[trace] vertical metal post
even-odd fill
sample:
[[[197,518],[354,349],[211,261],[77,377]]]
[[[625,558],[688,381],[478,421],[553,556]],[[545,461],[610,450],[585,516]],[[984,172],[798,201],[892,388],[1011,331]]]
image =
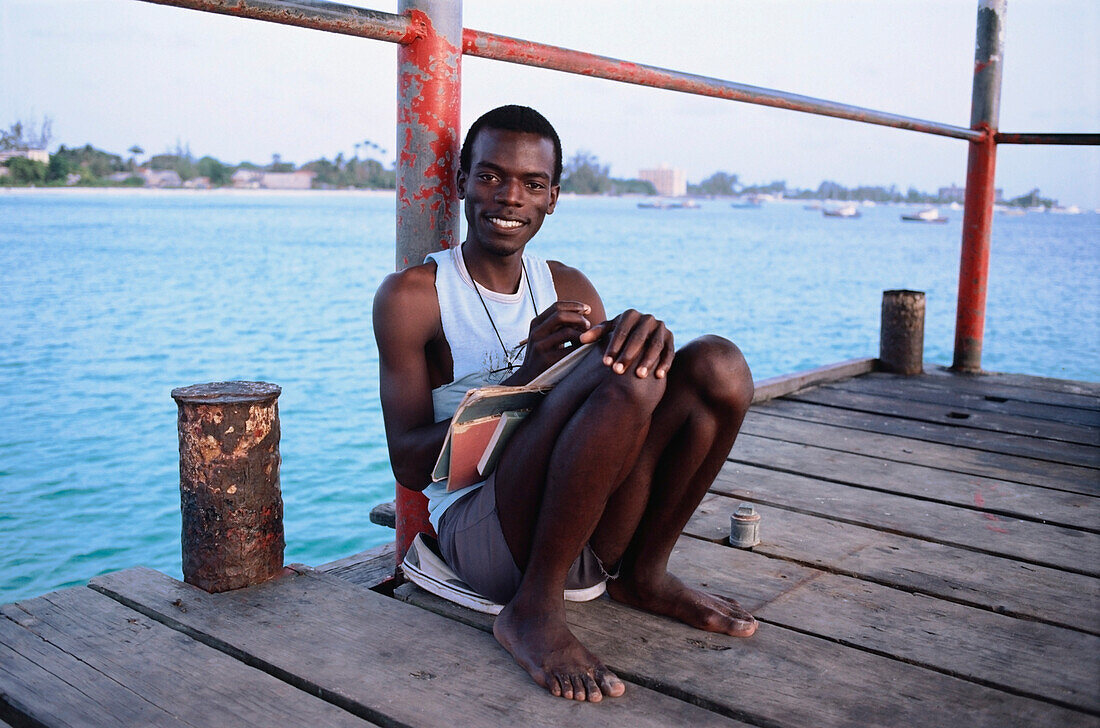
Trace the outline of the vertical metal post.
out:
[[[417,27],[417,36],[398,48],[397,147],[398,151],[397,178],[396,266],[398,270],[421,263],[427,253],[449,247],[456,242],[459,208],[456,187],[459,151],[460,97],[462,33],[462,0],[401,0],[399,8]],[[432,530],[427,518],[426,497],[396,484],[396,550],[399,564],[417,532]]]
[[[971,128],[986,133],[982,140],[969,142],[969,151],[961,252],[953,369],[966,372],[980,372],[995,188],[996,134],[998,124],[1003,55],[1006,0],[980,0],[978,10],[974,74],[972,94]]]
[[[271,383],[235,381],[193,385],[171,390],[178,405],[183,572],[185,581],[213,593],[250,586],[276,576],[282,571],[284,550],[283,509],[280,486],[279,422],[277,399],[282,389]]]
[[[920,374],[923,369],[924,324],[925,316],[925,292],[902,290],[888,290],[883,293],[881,312],[879,365],[884,371],[908,375]]]

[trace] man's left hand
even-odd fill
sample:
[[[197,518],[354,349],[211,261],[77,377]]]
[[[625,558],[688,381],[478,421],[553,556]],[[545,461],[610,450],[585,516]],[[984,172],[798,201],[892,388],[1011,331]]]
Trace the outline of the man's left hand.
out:
[[[594,342],[610,331],[609,339],[604,354],[603,363],[619,374],[633,370],[636,376],[644,378],[651,373],[657,378],[665,378],[672,363],[675,351],[672,333],[666,328],[663,322],[648,314],[643,314],[633,309],[628,309],[614,319],[594,326],[580,336],[580,343]]]

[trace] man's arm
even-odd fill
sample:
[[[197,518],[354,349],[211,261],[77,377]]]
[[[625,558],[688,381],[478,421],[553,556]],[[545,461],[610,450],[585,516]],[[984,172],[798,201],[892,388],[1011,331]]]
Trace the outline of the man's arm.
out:
[[[434,284],[434,264],[419,266],[388,276],[376,292],[373,309],[373,323],[379,354],[380,394],[391,467],[398,482],[404,487],[420,491],[431,482],[431,471],[442,447],[449,421],[435,423],[431,392],[431,379],[426,350],[430,342],[441,337],[442,326]]]

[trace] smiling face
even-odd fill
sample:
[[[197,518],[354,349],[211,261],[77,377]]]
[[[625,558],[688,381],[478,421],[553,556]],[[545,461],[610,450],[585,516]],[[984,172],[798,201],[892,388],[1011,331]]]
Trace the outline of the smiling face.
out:
[[[464,208],[468,226],[467,241],[493,254],[505,256],[520,252],[539,230],[546,215],[553,212],[560,188],[552,183],[555,160],[554,146],[551,140],[533,133],[486,128],[479,132],[473,144],[469,171],[458,173],[458,196],[465,201]]]

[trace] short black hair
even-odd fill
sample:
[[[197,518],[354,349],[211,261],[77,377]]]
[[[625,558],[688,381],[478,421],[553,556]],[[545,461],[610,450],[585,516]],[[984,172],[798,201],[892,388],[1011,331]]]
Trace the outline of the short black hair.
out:
[[[472,148],[478,133],[484,129],[494,129],[519,132],[532,133],[552,141],[555,157],[552,184],[559,185],[563,167],[561,142],[555,129],[545,117],[537,111],[529,107],[517,105],[505,105],[485,113],[470,126],[460,151],[460,170],[468,175],[472,162]]]

